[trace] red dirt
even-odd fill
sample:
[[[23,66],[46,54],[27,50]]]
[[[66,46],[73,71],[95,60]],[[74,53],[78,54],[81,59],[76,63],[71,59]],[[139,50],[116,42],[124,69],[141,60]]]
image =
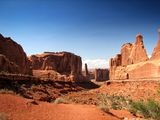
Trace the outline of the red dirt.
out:
[[[101,87],[96,89],[94,89],[87,91],[81,91],[67,94],[63,96],[62,97],[70,103],[82,104],[93,105],[97,105],[97,102],[99,101],[98,97],[99,99],[98,95],[102,93],[114,96],[122,96],[125,98],[133,100],[133,101],[142,100],[154,99],[155,100],[160,101],[160,98],[158,93],[158,89],[160,89],[159,84],[159,82],[155,81],[129,81],[131,82],[125,81],[127,82],[112,82],[108,84],[109,83],[100,83],[101,85]]]
[[[157,92],[159,86],[159,82],[155,81],[132,81],[128,82],[111,82],[111,83],[107,85],[108,84],[103,84],[100,89],[92,90],[93,94],[94,92],[99,93],[106,93],[112,95],[119,96],[123,96],[130,99],[135,100],[141,100],[141,99],[145,100],[150,99],[154,99],[160,101],[160,98]]]
[[[7,114],[11,120],[117,120],[119,119],[109,114],[104,113],[100,110],[94,106],[82,105],[64,104],[55,104],[43,102],[38,102],[38,105],[36,105],[36,101],[34,104],[33,100],[29,100],[21,97],[15,96],[8,94],[0,94],[0,112],[3,112]]]

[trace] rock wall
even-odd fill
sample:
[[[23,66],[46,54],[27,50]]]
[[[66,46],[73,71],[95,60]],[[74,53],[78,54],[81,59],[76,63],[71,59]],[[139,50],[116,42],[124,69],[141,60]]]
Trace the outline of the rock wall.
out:
[[[160,40],[158,40],[158,42],[156,46],[153,51],[151,58],[151,60],[153,60],[160,59]]]
[[[29,63],[28,59],[22,47],[11,39],[12,38],[7,38],[3,37],[0,33],[0,67],[1,65],[0,71],[3,71],[13,73],[30,74],[32,74]]]
[[[52,52],[46,52],[42,54],[33,55],[29,57],[30,62],[31,60],[31,65],[33,70],[44,70],[48,71],[49,70],[57,72],[62,75],[64,75],[68,78],[69,75],[69,79],[75,81],[81,81],[85,80],[85,78],[82,74],[82,62],[81,57],[68,52],[56,52],[58,53]]]
[[[121,49],[121,55],[122,59],[121,57],[122,60],[121,65],[124,66],[132,64],[134,64],[148,60],[148,57],[146,51],[144,47],[143,40],[143,36],[139,34],[136,36],[136,42],[132,44],[130,43],[124,44]]]
[[[0,54],[0,71],[3,72],[1,71],[5,72],[14,73],[19,72],[18,67],[15,63],[9,61],[4,55]]]
[[[160,41],[158,41],[158,43],[153,52],[151,59],[148,59],[148,57],[146,51],[144,47],[143,40],[143,36],[139,34],[136,37],[136,42],[132,44],[130,43],[124,44],[121,49],[121,54],[116,55],[115,57],[110,59],[110,79],[120,80],[121,79],[134,79],[160,77],[160,63],[159,65],[160,59]]]
[[[109,70],[107,69],[95,69],[95,80],[98,81],[104,81],[109,80]]]

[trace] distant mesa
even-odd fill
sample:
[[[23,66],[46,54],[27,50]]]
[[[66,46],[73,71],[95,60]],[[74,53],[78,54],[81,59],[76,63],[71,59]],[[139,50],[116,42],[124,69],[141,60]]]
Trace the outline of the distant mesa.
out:
[[[107,69],[95,69],[95,80],[98,81],[105,81],[109,80],[109,70]]]
[[[31,55],[29,58],[31,65],[31,66],[33,70],[33,75],[34,75],[38,77],[42,77],[47,78],[47,77],[51,78],[55,80],[59,80],[76,81],[84,81],[87,79],[86,77],[82,75],[82,62],[81,57],[73,54],[74,53],[64,52],[45,52],[41,54]]]
[[[143,41],[143,36],[140,34],[139,33],[136,37],[136,42],[134,43],[128,43],[123,45],[121,49],[121,54],[117,54],[115,57],[110,59],[110,79],[118,79],[116,80],[125,79],[132,79],[147,78],[160,77],[160,71],[159,69],[160,65],[158,64],[160,61],[160,41],[158,41],[157,45],[154,49],[151,59],[149,59],[144,46]]]

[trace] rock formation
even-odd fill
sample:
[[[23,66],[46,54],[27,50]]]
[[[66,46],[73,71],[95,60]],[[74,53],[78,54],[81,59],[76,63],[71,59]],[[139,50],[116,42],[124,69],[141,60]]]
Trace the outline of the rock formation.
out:
[[[117,54],[115,57],[110,59],[110,66],[116,66],[114,67],[118,66],[121,66],[122,61],[121,63],[122,59],[121,54]]]
[[[0,67],[1,65],[0,71],[3,71],[13,73],[29,74],[33,74],[32,73],[30,69],[29,62],[25,53],[22,47],[11,39],[12,38],[7,38],[3,37],[0,33]]]
[[[31,61],[31,65],[33,70],[49,71],[53,71],[50,73],[56,73],[60,75],[64,75],[63,78],[64,79],[76,81],[80,81],[85,80],[84,76],[82,74],[82,62],[81,57],[68,52],[44,52],[43,54],[39,54],[30,56],[29,59]],[[59,76],[57,79],[61,79]]]
[[[136,42],[132,44],[130,43],[124,44],[121,49],[122,65],[123,66],[131,64],[133,64],[141,62],[148,60],[148,57],[146,51],[144,47],[143,40],[143,36],[139,34],[136,36]]]
[[[85,76],[89,76],[88,68],[86,62],[85,65]]]
[[[107,69],[95,69],[95,80],[98,81],[104,81],[109,80],[109,70]]]
[[[156,46],[153,51],[151,58],[151,60],[160,59],[160,40],[158,40],[158,42]]]
[[[4,72],[15,73],[19,71],[18,68],[18,66],[14,63],[9,61],[4,55],[0,54],[0,71],[2,72],[3,71]]]
[[[142,35],[138,34],[136,37],[136,42],[132,44],[130,43],[128,43],[122,46],[121,53],[121,54],[116,55],[116,57],[110,59],[110,79],[134,79],[147,78],[160,77],[160,64],[159,66],[160,58],[160,41],[158,41],[158,43],[153,52],[151,59],[149,60],[144,47],[142,37],[143,39]]]

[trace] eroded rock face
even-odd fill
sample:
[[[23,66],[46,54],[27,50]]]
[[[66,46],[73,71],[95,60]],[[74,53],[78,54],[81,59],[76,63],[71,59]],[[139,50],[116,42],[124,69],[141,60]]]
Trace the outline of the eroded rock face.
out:
[[[114,67],[118,66],[121,66],[122,62],[122,58],[121,54],[117,54],[115,57],[110,59],[110,66],[116,66]]]
[[[0,54],[0,71],[6,72],[13,73],[19,72],[18,67],[15,63],[9,61],[4,55]]]
[[[160,59],[160,40],[158,40],[158,42],[156,46],[153,51],[151,58],[151,60]]]
[[[121,54],[116,55],[114,58],[111,58],[110,63],[110,79],[129,79],[152,77],[155,75],[152,71],[159,71],[157,67],[154,67],[154,62],[148,63],[149,60],[145,49],[144,47],[143,40],[143,36],[139,34],[136,37],[136,42],[132,44],[130,43],[124,44],[121,49]],[[159,45],[158,44],[154,51],[159,51]],[[157,56],[156,53],[158,52],[153,52],[155,53],[151,56]]]
[[[29,57],[29,59],[31,62],[31,63],[33,70],[44,70],[48,71],[49,70],[57,72],[62,75],[65,75],[69,80],[78,81],[85,80],[84,76],[82,74],[82,62],[81,57],[68,52],[56,52],[58,53],[52,52],[46,52],[42,54],[33,55]]]
[[[109,70],[107,69],[95,69],[95,80],[98,81],[104,81],[109,80]]]
[[[30,67],[29,62],[25,53],[22,47],[11,39],[12,38],[7,38],[3,37],[0,33],[0,62],[1,68],[0,70],[3,71],[9,72],[12,73],[30,74],[32,74]]]
[[[121,65],[126,65],[131,64],[131,60],[130,56],[133,46],[133,44],[129,43],[125,44],[124,44],[121,49]]]
[[[149,60],[148,59],[148,57],[146,51],[144,47],[143,40],[143,36],[139,34],[136,36],[136,42],[132,44],[130,43],[124,44],[121,49],[122,62],[122,66],[133,64],[145,61]]]

